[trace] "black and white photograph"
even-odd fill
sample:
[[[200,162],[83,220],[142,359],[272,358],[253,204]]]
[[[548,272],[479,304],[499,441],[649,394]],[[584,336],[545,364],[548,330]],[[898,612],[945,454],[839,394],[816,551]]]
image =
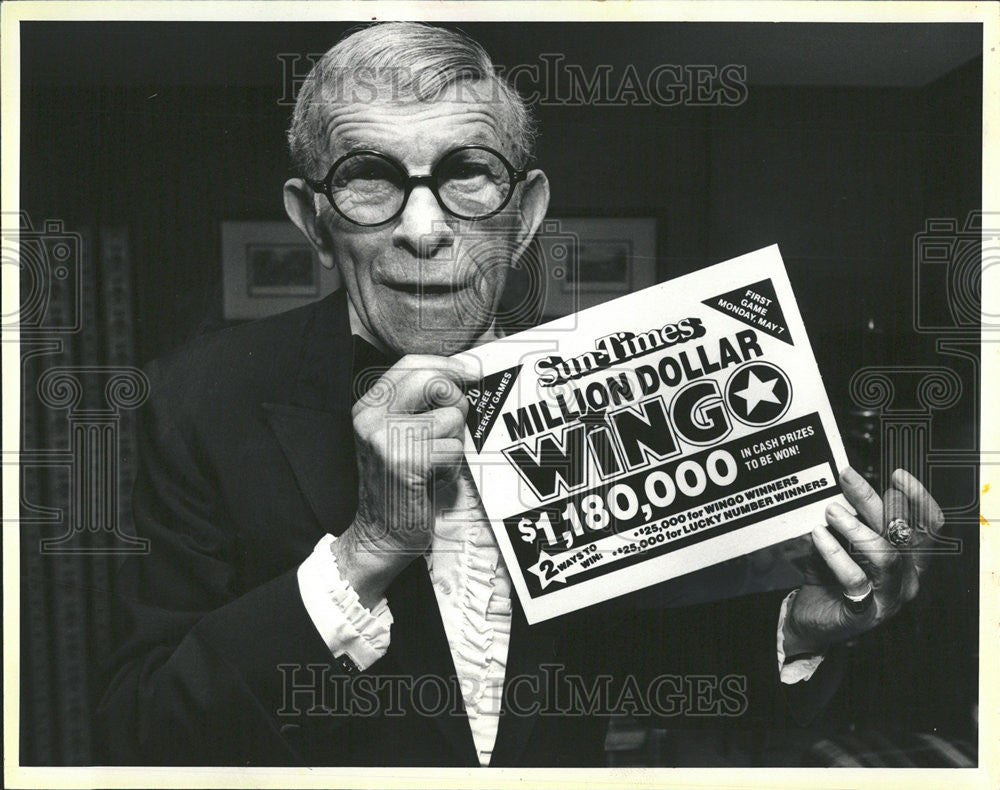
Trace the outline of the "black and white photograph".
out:
[[[3,356],[4,769],[6,787],[331,787],[611,785],[764,787],[803,787],[996,787],[1000,779],[996,731],[998,442],[996,403],[1000,237],[997,142],[1000,5],[992,3],[443,2],[437,3],[3,3]]]

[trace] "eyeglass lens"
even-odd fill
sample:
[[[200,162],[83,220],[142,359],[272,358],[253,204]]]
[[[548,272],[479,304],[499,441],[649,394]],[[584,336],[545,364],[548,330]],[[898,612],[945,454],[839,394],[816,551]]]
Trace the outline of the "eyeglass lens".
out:
[[[504,204],[512,188],[508,167],[497,155],[482,149],[470,148],[453,151],[439,162],[432,173],[440,200],[449,211],[463,218],[474,219],[491,214]],[[330,193],[337,208],[351,220],[366,224],[372,224],[388,220],[399,212],[405,198],[406,178],[400,168],[387,158],[369,153],[359,153],[345,159],[334,172],[330,180]]]

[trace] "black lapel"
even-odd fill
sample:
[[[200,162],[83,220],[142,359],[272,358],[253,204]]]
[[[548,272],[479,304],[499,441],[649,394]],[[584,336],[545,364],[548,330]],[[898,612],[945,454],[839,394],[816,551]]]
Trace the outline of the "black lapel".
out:
[[[353,439],[350,419],[339,415],[282,404],[264,403],[263,407],[267,413],[267,422],[274,433],[293,471],[301,492],[313,511],[322,529],[338,535],[350,524],[356,509],[357,475],[353,453]]]
[[[342,292],[336,292],[315,305],[304,326],[298,349],[299,356],[291,385],[282,403],[261,403],[267,419],[294,473],[302,494],[314,512],[322,528],[338,534],[350,523],[356,508],[357,476],[353,447],[353,434],[350,416],[352,347],[346,299]]]
[[[357,474],[350,409],[353,403],[354,353],[346,297],[342,290],[317,303],[310,319],[305,322],[294,381],[283,403],[263,403],[268,422],[293,470],[302,493],[324,529],[339,534],[350,524],[357,506]],[[432,675],[447,679],[457,677],[425,561],[420,557],[397,576],[386,595],[394,619],[386,665],[394,665],[411,678]],[[430,717],[454,750],[457,763],[478,767],[478,758],[464,706],[461,714]]]
[[[413,561],[394,581],[387,592],[387,598],[393,619],[388,657],[391,657],[403,675],[414,679],[430,675],[442,678],[457,698],[445,713],[429,718],[442,733],[452,748],[458,764],[466,766],[479,766],[478,756],[465,710],[455,668],[425,560],[421,557]],[[453,711],[462,712],[457,716]]]
[[[540,665],[554,661],[556,636],[562,629],[552,620],[529,626],[515,594],[514,600],[510,642],[498,734],[490,763],[491,767],[517,765],[538,718],[538,711],[545,703],[545,679]]]

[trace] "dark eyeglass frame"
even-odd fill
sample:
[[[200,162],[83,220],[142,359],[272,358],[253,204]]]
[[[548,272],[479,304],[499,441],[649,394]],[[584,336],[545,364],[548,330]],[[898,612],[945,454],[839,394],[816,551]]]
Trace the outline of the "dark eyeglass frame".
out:
[[[430,174],[421,176],[411,176],[397,160],[381,152],[373,150],[355,150],[341,157],[333,163],[323,180],[303,179],[313,191],[324,195],[337,213],[347,221],[362,227],[373,227],[391,222],[399,217],[405,209],[412,191],[416,186],[425,186],[429,188],[442,210],[454,217],[470,221],[477,221],[489,218],[501,212],[509,203],[517,185],[526,179],[527,169],[515,169],[501,153],[487,146],[479,145],[463,145],[449,150],[440,157],[432,168]],[[510,189],[501,204],[494,210],[486,214],[470,216],[460,214],[446,206],[439,193],[435,172],[441,163],[456,153],[465,150],[483,150],[497,157],[507,171],[510,181]],[[370,223],[360,222],[346,215],[337,205],[333,198],[331,186],[334,173],[345,160],[362,155],[373,156],[388,163],[400,174],[403,187],[403,199],[399,208],[395,213],[386,219]]]

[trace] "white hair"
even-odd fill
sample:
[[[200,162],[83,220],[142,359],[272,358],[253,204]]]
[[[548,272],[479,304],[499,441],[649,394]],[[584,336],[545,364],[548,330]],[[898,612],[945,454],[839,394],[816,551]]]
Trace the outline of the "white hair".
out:
[[[287,135],[293,163],[303,175],[321,179],[322,156],[329,142],[325,137],[327,108],[340,102],[384,100],[388,98],[413,101],[431,101],[447,87],[466,81],[485,82],[491,91],[489,101],[499,101],[503,128],[515,166],[524,167],[532,153],[536,130],[529,108],[516,90],[497,74],[491,59],[480,44],[461,32],[414,22],[387,22],[368,26],[341,39],[315,64],[301,87]]]

